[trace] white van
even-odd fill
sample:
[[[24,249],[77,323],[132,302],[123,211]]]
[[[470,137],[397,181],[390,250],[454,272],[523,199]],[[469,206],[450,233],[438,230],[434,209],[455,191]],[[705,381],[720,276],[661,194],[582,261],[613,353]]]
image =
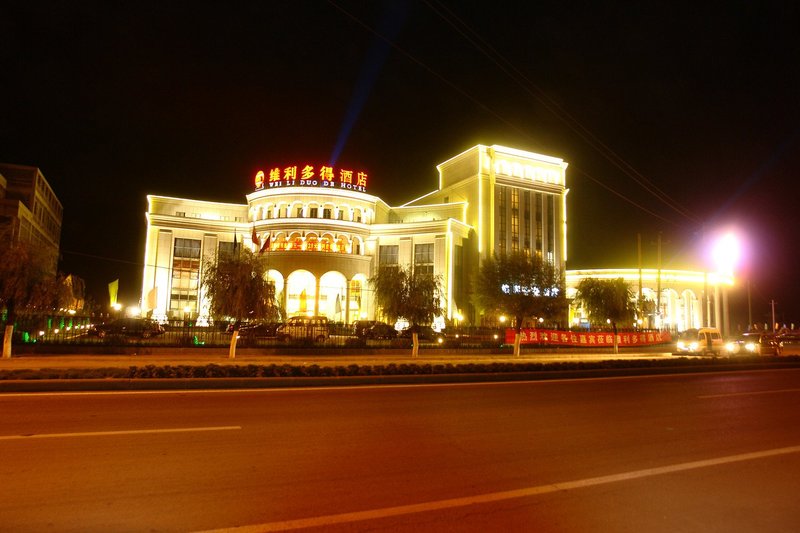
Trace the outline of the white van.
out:
[[[681,333],[676,344],[676,354],[707,355],[718,356],[724,353],[725,347],[723,339],[719,329],[715,328],[704,327],[697,329],[690,329]]]

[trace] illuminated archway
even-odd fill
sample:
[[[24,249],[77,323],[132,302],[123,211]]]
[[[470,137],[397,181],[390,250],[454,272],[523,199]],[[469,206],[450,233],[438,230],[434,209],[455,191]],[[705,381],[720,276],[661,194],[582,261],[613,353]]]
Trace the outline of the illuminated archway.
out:
[[[309,251],[318,251],[318,236],[314,233],[308,233],[305,238],[304,250]]]
[[[271,250],[281,251],[287,249],[287,235],[283,232],[279,232],[272,237],[271,244]]]
[[[682,323],[680,319],[680,297],[676,290],[672,289],[665,289],[662,291],[661,302],[661,312],[662,322],[661,327],[672,330],[677,329]]]
[[[324,233],[319,242],[319,250],[323,252],[333,252],[334,237],[329,233]]]
[[[363,255],[365,247],[361,238],[357,236],[353,236],[351,240],[351,249],[350,253],[354,255]]]
[[[349,281],[349,298],[348,302],[349,310],[349,319],[351,322],[368,316],[368,297],[366,289],[367,287],[367,277],[363,274],[357,274]]]
[[[300,233],[295,232],[290,235],[288,239],[287,248],[289,250],[303,250],[304,240]]]
[[[340,253],[349,253],[349,239],[344,235],[340,235],[336,240],[334,247],[334,251]]]
[[[313,316],[316,311],[316,278],[311,272],[304,270],[298,270],[291,273],[286,280],[286,311],[288,317],[300,315]]]
[[[695,294],[692,290],[687,289],[682,292],[681,305],[680,329],[684,330],[692,328],[699,328],[702,321],[698,312],[700,308],[699,302]]]
[[[339,272],[333,271],[329,271],[320,277],[319,314],[327,316],[331,321],[344,322],[346,318],[345,302],[347,291],[347,281],[344,275]]]

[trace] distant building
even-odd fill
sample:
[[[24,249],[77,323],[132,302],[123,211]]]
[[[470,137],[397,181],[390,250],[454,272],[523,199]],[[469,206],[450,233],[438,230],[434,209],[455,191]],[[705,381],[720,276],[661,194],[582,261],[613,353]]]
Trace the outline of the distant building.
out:
[[[46,255],[51,272],[56,273],[58,261],[63,210],[62,204],[40,170],[35,167],[0,163],[0,225],[10,230],[11,238],[17,241],[27,243],[43,251]]]

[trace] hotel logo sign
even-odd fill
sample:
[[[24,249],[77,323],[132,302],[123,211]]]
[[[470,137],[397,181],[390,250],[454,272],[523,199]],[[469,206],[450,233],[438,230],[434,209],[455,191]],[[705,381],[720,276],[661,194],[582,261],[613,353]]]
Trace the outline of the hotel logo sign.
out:
[[[366,193],[368,177],[366,172],[340,168],[338,169],[331,166],[294,165],[283,167],[273,167],[267,171],[259,170],[256,174],[254,180],[255,190],[274,188],[299,186],[312,187],[324,187],[337,188]]]

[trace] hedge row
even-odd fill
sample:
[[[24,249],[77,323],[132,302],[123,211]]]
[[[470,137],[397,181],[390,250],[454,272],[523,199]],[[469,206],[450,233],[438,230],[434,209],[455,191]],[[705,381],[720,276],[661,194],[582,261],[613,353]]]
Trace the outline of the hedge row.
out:
[[[276,364],[264,365],[226,365],[210,364],[202,366],[178,365],[157,366],[153,365],[112,368],[18,370],[0,370],[0,380],[51,379],[138,379],[171,378],[185,379],[192,378],[258,378],[414,375],[536,372],[652,368],[673,368],[682,367],[754,365],[781,363],[795,365],[800,364],[800,356],[776,357],[756,357],[729,359],[704,359],[680,357],[669,359],[651,359],[553,362],[543,363],[527,362],[448,364],[405,364],[332,366]]]

